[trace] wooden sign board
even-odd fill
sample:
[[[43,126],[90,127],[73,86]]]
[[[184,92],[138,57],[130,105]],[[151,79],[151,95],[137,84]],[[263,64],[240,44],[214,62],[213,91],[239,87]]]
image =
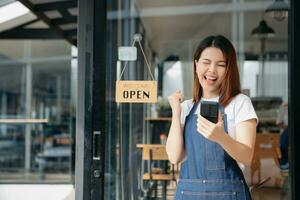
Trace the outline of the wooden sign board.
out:
[[[157,101],[157,81],[122,81],[118,80],[117,82],[116,80],[116,102],[121,103],[156,103]]]

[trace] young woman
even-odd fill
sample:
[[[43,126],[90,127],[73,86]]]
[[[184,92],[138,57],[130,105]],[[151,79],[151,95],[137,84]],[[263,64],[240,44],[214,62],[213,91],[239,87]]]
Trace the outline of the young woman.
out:
[[[240,82],[235,49],[229,40],[220,35],[206,37],[199,45],[194,56],[194,76],[193,99],[185,101],[181,103],[184,98],[179,90],[167,98],[172,109],[172,121],[166,145],[166,150],[170,161],[175,164],[182,162],[179,179],[176,191],[175,200],[247,200],[251,199],[251,197],[242,172],[237,162],[250,166],[253,156],[258,119],[249,97],[241,93],[240,88]],[[209,121],[200,115],[200,106],[202,100],[209,101],[215,101],[219,103],[219,118],[216,124]]]

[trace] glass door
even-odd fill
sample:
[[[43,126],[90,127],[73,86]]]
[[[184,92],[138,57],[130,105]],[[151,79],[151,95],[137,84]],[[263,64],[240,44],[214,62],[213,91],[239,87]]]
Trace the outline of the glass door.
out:
[[[150,169],[162,170],[165,161],[154,161],[149,165],[148,161],[143,160],[143,150],[137,147],[141,144],[154,145],[163,145],[167,136],[170,123],[170,113],[166,97],[176,90],[182,90],[185,100],[192,98],[193,75],[193,54],[199,42],[206,36],[221,34],[231,40],[236,49],[243,93],[250,97],[260,120],[257,130],[258,137],[270,136],[276,138],[277,143],[285,127],[279,126],[280,120],[279,110],[282,105],[286,105],[288,101],[288,63],[287,59],[288,49],[288,22],[287,18],[278,21],[265,13],[265,9],[272,3],[258,0],[230,0],[226,1],[216,0],[200,1],[196,0],[180,1],[169,0],[161,1],[133,0],[118,1],[114,0],[107,3],[107,60],[107,106],[106,115],[108,120],[105,144],[105,199],[135,199],[152,197],[172,199],[176,186],[175,182],[171,180],[163,181],[147,180],[144,175]],[[123,69],[125,63],[118,60],[118,47],[123,46],[131,46],[135,33],[140,33],[142,37],[142,45],[147,58],[151,64],[151,69],[158,83],[159,102],[155,104],[116,104],[115,99],[115,81],[120,79],[120,73]],[[269,181],[264,184],[272,189],[261,188],[253,191],[254,198],[263,197],[265,194],[272,198],[278,198],[281,194],[286,196],[286,177],[281,174],[278,157],[262,158],[259,168],[248,167],[242,168],[249,186],[260,182],[270,177]],[[151,80],[145,64],[142,53],[138,48],[137,61],[129,62],[122,78],[126,80]],[[262,22],[272,29],[274,34],[259,35],[255,30]],[[172,165],[167,162],[167,172],[171,173]]]

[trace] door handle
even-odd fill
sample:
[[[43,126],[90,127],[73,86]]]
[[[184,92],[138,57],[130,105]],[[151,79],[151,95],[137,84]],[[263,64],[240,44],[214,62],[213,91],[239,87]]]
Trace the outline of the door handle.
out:
[[[100,147],[101,143],[100,145],[101,141],[100,139],[101,133],[101,131],[94,131],[93,134],[93,160],[100,160]]]

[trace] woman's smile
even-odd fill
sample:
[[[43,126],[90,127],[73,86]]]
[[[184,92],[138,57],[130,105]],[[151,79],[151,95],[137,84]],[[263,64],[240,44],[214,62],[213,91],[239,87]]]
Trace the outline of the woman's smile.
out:
[[[210,85],[214,85],[216,83],[217,79],[217,77],[212,75],[204,75],[204,78],[207,84]]]

